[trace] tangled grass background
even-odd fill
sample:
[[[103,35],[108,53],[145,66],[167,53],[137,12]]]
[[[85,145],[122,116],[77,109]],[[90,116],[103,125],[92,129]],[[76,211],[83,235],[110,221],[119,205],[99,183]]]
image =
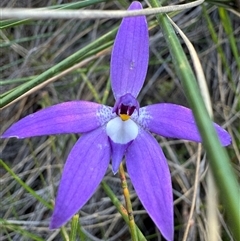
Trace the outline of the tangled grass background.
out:
[[[49,230],[48,226],[52,211],[33,196],[32,191],[53,204],[64,163],[69,152],[79,135],[60,135],[62,136],[38,137],[21,140],[15,139],[1,140],[1,158],[9,170],[1,166],[0,237],[2,241],[9,240],[23,241],[28,240],[68,240],[69,225],[63,230]],[[215,122],[223,126],[232,136],[233,144],[227,148],[236,176],[240,178],[240,75],[240,44],[239,7],[236,1],[212,1],[191,9],[168,14],[187,36],[196,49],[204,71],[211,98]],[[82,48],[88,45],[120,24],[120,19],[72,20],[50,20],[7,21],[2,21],[0,33],[1,41],[1,83],[1,98],[7,95],[14,89],[21,88],[22,84],[26,83]],[[208,192],[209,188],[207,173],[209,166],[204,150],[195,143],[158,137],[157,138],[167,157],[172,177],[174,198],[175,228],[175,240],[209,240],[209,221],[208,197],[216,202],[215,196]],[[29,95],[1,110],[1,133],[17,120],[44,107],[70,100],[87,100],[105,103],[113,107],[114,101],[110,88],[109,67],[112,40],[108,40],[101,48],[94,50],[95,54],[87,56],[84,60],[79,60],[82,66],[64,74],[60,73],[58,78],[42,88],[37,88]],[[156,21],[155,16],[151,14],[148,18],[150,41],[150,61],[146,81],[138,99],[141,105],[162,102],[169,102],[188,106],[181,84],[175,72],[169,51],[161,30]],[[100,185],[95,194],[79,212],[81,226],[77,240],[130,240],[128,228]],[[164,240],[148,216],[129,182],[129,186],[136,223],[148,240]],[[10,7],[37,8],[72,3],[77,1],[30,1],[1,0],[0,7]],[[227,224],[229,217],[222,205],[217,203],[218,226],[216,240],[234,240]],[[88,4],[88,9],[126,9],[130,1],[96,1],[83,1]],[[112,174],[110,166],[104,179],[113,190],[118,199],[123,200],[119,177]],[[234,53],[232,41],[235,41],[237,49]],[[164,4],[179,4],[176,0]],[[188,56],[188,51],[183,42],[183,46]],[[198,158],[200,166],[196,169]],[[194,204],[193,213],[189,212]],[[230,21],[226,22],[226,13]]]

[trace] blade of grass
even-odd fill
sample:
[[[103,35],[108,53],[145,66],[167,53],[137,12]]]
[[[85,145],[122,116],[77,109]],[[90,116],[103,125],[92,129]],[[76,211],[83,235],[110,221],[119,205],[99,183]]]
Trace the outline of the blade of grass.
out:
[[[240,215],[239,204],[240,196],[236,178],[230,163],[226,150],[221,146],[216,133],[213,127],[212,122],[208,114],[197,85],[195,77],[180,43],[175,32],[165,13],[157,15],[157,19],[162,30],[170,51],[176,71],[181,81],[190,106],[192,108],[203,142],[203,144],[207,152],[214,177],[220,191],[220,197],[229,216],[229,226],[236,240],[240,240],[240,234],[239,230],[240,224]],[[159,7],[159,2],[155,0],[148,0],[153,7]]]
[[[168,18],[169,20],[174,27],[180,35],[184,41],[189,51],[190,55],[192,59],[193,65],[197,79],[198,83],[201,93],[201,95],[203,99],[209,115],[210,115],[211,119],[213,117],[211,101],[207,85],[207,83],[202,66],[199,59],[197,54],[192,44],[185,34],[182,31],[172,20],[169,16]]]
[[[79,223],[79,216],[77,213],[72,219],[71,224],[70,237],[70,241],[75,241],[77,236],[77,232]]]
[[[101,101],[98,93],[93,85],[89,80],[85,74],[83,73],[81,73],[81,76],[84,81],[84,83],[85,81],[87,85],[94,98],[96,102],[100,103]]]
[[[103,55],[107,53],[104,51],[100,51],[104,48],[106,48],[111,45],[112,45],[112,42],[109,42],[108,45],[103,45],[100,47],[95,49],[94,51],[96,51],[98,53],[94,55],[94,52],[92,56],[91,55],[91,52],[84,56],[84,60],[83,60],[75,65],[74,65],[54,76],[35,86],[20,96],[16,98],[8,104],[4,106],[4,108],[16,102],[37,91],[47,85],[57,80],[70,73],[71,72],[76,71],[79,73],[84,73],[83,69],[79,69],[83,66],[92,61],[95,59],[99,58],[102,54]],[[0,94],[0,98],[2,98],[12,93],[12,91],[17,89],[19,87],[16,87],[8,91],[1,95]],[[91,56],[92,57],[88,57],[89,56]]]
[[[106,85],[106,88],[103,95],[103,99],[102,99],[101,103],[105,105],[108,97],[109,95],[111,85],[110,80],[110,79],[109,77]]]
[[[111,41],[115,35],[117,30],[117,28],[115,28],[109,32],[88,45],[65,59],[59,63],[49,69],[30,81],[21,85],[7,95],[2,97],[1,100],[0,104],[0,108],[2,108],[8,104],[12,101],[25,93],[36,86],[44,82],[49,78],[64,70],[82,60],[90,55],[89,53],[94,54],[99,51],[100,47],[102,51],[102,46],[107,47],[110,45],[105,42]]]
[[[231,82],[232,82],[232,78],[229,66],[227,62],[227,59],[225,55],[221,45],[219,45],[218,36],[214,28],[214,26],[211,19],[210,18],[207,12],[207,9],[205,5],[203,3],[202,7],[203,11],[203,14],[207,22],[209,31],[213,41],[216,45],[217,52],[219,53],[222,62],[228,77]]]
[[[91,241],[88,239],[87,238],[83,231],[82,230],[81,222],[80,221],[80,217],[79,219],[78,226],[77,233],[78,231],[78,236],[79,236],[81,241],[85,241],[88,240]]]
[[[69,236],[65,228],[66,227],[61,227],[60,231],[62,236],[64,240],[65,241],[70,241],[69,238]]]
[[[20,83],[29,82],[27,81],[33,80],[31,79],[38,77],[36,76],[29,76],[31,77],[27,77],[12,79],[0,80],[0,86],[13,84]]]
[[[240,72],[240,59],[239,52],[237,47],[236,40],[234,36],[232,25],[227,11],[223,7],[219,8],[219,13],[221,20],[223,26],[229,40],[229,41],[232,51],[233,54],[239,70]]]
[[[206,0],[206,2],[219,6],[226,8],[231,8],[237,11],[239,11],[240,10],[240,6],[238,2],[237,1],[239,0]]]
[[[14,179],[29,193],[45,206],[49,209],[53,209],[53,206],[49,203],[43,199],[31,188],[15,174],[9,166],[5,163],[4,162],[1,158],[0,160],[0,164]]]
[[[109,0],[86,0],[82,1],[78,1],[73,3],[61,4],[49,7],[49,9],[77,9],[93,5],[94,4],[95,4],[108,1]]]
[[[7,229],[20,234],[29,240],[43,241],[46,239],[43,239],[35,234],[31,233],[24,229],[19,226],[15,225],[9,223],[3,219],[0,218],[0,226],[2,226],[2,228]]]
[[[91,6],[91,5],[103,2],[106,2],[106,0],[87,0],[83,1],[79,1],[75,3],[65,4],[56,5],[45,8],[43,9],[79,9],[84,7]],[[27,19],[21,20],[13,20],[9,19],[11,20],[4,20],[0,21],[0,30],[15,26],[21,25],[24,24],[30,23],[34,20]]]
[[[23,42],[31,41],[36,39],[45,38],[50,36],[54,33],[44,33],[46,34],[41,34],[29,37],[22,38],[13,40],[12,41],[8,41],[1,43],[0,48],[8,47],[14,44],[25,43]]]

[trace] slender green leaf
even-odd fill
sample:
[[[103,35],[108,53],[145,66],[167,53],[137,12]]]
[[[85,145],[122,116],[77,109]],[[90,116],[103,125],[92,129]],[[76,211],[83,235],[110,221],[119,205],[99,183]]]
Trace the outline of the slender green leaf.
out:
[[[223,8],[219,8],[219,13],[221,20],[223,26],[229,40],[230,44],[235,60],[237,63],[239,71],[240,71],[240,60],[239,49],[237,48],[236,39],[235,39],[233,30],[230,18],[229,17],[227,10]]]
[[[107,1],[105,0],[86,0],[84,1],[80,1],[73,3],[56,5],[45,8],[48,9],[79,9],[84,7],[91,6],[91,5]],[[19,20],[15,20],[9,19],[11,20],[4,20],[0,21],[0,30],[24,24],[30,23],[34,20],[29,19]]]
[[[74,216],[73,217],[71,223],[70,237],[70,241],[75,241],[77,236],[77,234],[79,223],[79,215],[77,214]]]
[[[15,174],[11,168],[2,160],[0,158],[0,164],[14,179],[28,192],[40,202],[45,206],[50,209],[53,209],[53,206],[49,203],[43,199],[31,188]]]
[[[176,71],[181,81],[190,106],[192,108],[200,133],[202,137],[204,146],[207,152],[214,177],[220,191],[219,193],[225,209],[231,219],[229,219],[229,226],[236,240],[240,240],[240,234],[239,230],[240,224],[240,212],[239,205],[240,195],[236,177],[231,166],[226,150],[221,145],[218,138],[206,109],[196,82],[195,77],[180,43],[175,32],[166,15],[167,14],[160,14],[156,16],[161,27],[172,57]],[[159,7],[158,1],[154,0],[149,0],[150,4],[154,7]]]
[[[9,223],[3,219],[0,218],[0,225],[1,229],[4,228],[8,230],[13,231],[20,234],[25,237],[29,239],[28,240],[44,241],[46,239],[43,239],[37,235],[28,231],[24,228],[21,227],[21,226],[10,224],[12,223]]]
[[[12,91],[7,95],[2,97],[0,105],[0,109],[12,101],[25,93],[31,89],[47,80],[49,78],[64,70],[80,61],[89,56],[95,54],[103,48],[108,48],[111,43],[112,40],[116,33],[117,29],[117,27],[88,45],[65,59],[52,67],[35,78],[26,83],[23,84],[14,90]]]
[[[207,22],[209,30],[210,33],[213,41],[216,45],[216,48],[221,58],[221,60],[225,69],[226,73],[227,72],[228,77],[232,82],[232,78],[229,66],[227,62],[227,59],[224,52],[222,47],[219,43],[218,35],[217,34],[214,28],[214,26],[211,19],[210,18],[207,12],[207,9],[205,5],[203,3],[202,7],[203,11],[203,14]]]

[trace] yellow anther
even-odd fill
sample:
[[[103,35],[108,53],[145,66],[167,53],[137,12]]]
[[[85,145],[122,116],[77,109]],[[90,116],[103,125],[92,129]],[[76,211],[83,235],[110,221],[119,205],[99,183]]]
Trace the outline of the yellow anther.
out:
[[[129,115],[125,114],[120,114],[120,118],[124,121],[128,120],[130,117]]]

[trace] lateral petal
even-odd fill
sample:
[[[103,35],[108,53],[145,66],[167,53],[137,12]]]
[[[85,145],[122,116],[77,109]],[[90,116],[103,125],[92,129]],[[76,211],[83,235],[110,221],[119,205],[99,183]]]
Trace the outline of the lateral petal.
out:
[[[114,116],[116,115],[112,113],[112,108],[99,104],[93,102],[83,101],[69,101],[71,102],[66,102],[49,107],[27,116],[14,124],[2,135],[2,138],[14,137],[21,138],[36,136],[69,133],[82,133],[93,130],[100,126],[104,124]]]
[[[104,128],[99,128],[91,132],[82,135],[71,151],[65,165],[59,187],[54,210],[50,225],[51,230],[52,229],[58,228],[63,225],[88,201],[95,191],[103,177],[107,169],[110,159],[110,145],[106,134]]]
[[[139,116],[136,121],[142,126],[155,133],[165,137],[176,138],[188,140],[192,141],[201,142],[202,140],[195,121],[193,114],[191,110],[185,107],[179,105],[164,103],[158,104],[150,105],[139,109]],[[229,145],[231,142],[231,137],[226,130],[221,127],[215,123],[213,123],[214,126],[219,138],[222,145],[225,146]]]
[[[136,98],[143,85],[146,75],[148,65],[149,53],[149,42],[147,21],[145,16],[137,16],[135,17],[129,17],[123,18],[116,37],[113,47],[111,58],[111,68],[110,73],[113,93],[116,100],[125,94],[129,93]],[[135,10],[142,9],[141,3],[134,1],[127,10]]]
[[[171,179],[167,162],[162,150],[156,140],[147,132],[142,129],[137,137],[128,148],[126,156],[126,162],[127,170],[133,185],[138,196],[147,212],[161,232],[164,237],[169,241],[173,241],[173,201]]]

